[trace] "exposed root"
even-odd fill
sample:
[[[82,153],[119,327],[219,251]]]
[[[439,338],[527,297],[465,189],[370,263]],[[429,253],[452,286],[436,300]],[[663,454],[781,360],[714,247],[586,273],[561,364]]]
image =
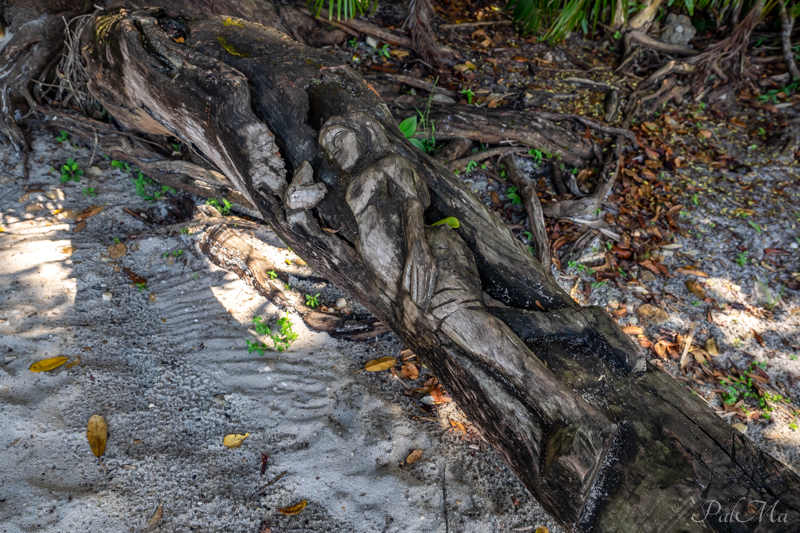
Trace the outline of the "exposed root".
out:
[[[791,43],[791,36],[794,23],[794,19],[788,15],[786,6],[784,0],[778,0],[781,23],[781,33],[783,57],[792,78],[800,78],[800,72],[795,61]]]
[[[513,154],[509,154],[500,159],[506,169],[510,182],[518,189],[527,213],[537,259],[538,259],[547,273],[551,272],[551,257],[550,242],[548,237],[541,203],[537,195],[533,184],[521,171]]]

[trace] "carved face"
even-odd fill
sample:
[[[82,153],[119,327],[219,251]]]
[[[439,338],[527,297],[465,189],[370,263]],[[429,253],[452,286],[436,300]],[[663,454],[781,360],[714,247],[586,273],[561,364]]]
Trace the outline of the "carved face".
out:
[[[356,132],[345,124],[328,124],[321,130],[321,144],[328,154],[340,167],[343,171],[350,171],[355,165],[361,157],[366,148],[359,140]]]
[[[389,149],[389,143],[383,130],[382,126],[363,113],[356,112],[346,116],[333,117],[324,124],[320,132],[320,143],[331,158],[336,161],[342,170],[350,173],[360,161],[363,168],[384,155]]]

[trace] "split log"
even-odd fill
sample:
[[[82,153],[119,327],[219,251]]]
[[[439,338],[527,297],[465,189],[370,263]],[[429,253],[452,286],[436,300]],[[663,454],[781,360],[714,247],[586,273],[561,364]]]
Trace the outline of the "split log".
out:
[[[83,49],[90,75],[90,90],[120,124],[143,134],[176,136],[203,153],[287,244],[321,274],[351,294],[421,357],[534,496],[566,529],[580,531],[784,531],[800,522],[800,479],[796,473],[756,447],[665,373],[645,363],[642,352],[602,309],[577,307],[495,216],[443,166],[412,147],[397,128],[389,109],[355,72],[325,54],[301,46],[277,30],[247,22],[227,25],[222,17],[185,21],[153,9],[99,14]],[[547,121],[538,134],[558,152],[584,162],[596,156],[592,143]],[[737,523],[725,522],[722,513],[751,517],[761,501],[774,513]],[[460,229],[429,225],[449,215],[459,219]],[[484,292],[506,307],[489,307]],[[612,172],[619,164],[609,155],[605,166]],[[460,118],[451,123],[467,130]]]

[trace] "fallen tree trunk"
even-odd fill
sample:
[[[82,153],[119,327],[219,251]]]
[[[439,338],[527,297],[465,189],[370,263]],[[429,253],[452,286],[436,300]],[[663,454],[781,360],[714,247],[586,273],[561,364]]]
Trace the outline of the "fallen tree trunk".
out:
[[[133,131],[156,136],[176,136],[200,151],[290,247],[318,272],[354,296],[422,358],[534,496],[569,531],[784,531],[800,522],[799,478],[792,470],[761,451],[665,373],[647,364],[641,352],[601,308],[579,308],[493,214],[447,169],[410,145],[396,126],[389,109],[359,75],[324,53],[298,45],[280,31],[224,16],[186,22],[152,9],[97,15],[83,48],[93,94],[117,121]],[[560,138],[547,142],[585,162],[596,153],[582,141],[571,147],[569,138],[581,138],[546,123]],[[446,217],[458,218],[460,229],[432,224]],[[609,156],[605,175],[613,174],[617,163]],[[489,307],[484,292],[502,304]]]

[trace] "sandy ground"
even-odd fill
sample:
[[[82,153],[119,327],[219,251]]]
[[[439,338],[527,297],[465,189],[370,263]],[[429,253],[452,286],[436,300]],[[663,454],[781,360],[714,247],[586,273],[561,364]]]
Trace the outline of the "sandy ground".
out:
[[[121,209],[163,209],[165,202],[148,203],[137,196],[129,177],[98,156],[94,176],[89,169],[90,151],[40,135],[34,138],[30,181],[22,180],[22,165],[8,148],[3,148],[0,175],[0,305],[0,531],[105,532],[142,531],[161,502],[164,516],[151,531],[258,531],[264,521],[276,531],[447,532],[531,531],[541,525],[560,531],[494,453],[477,439],[465,440],[452,432],[448,417],[459,417],[451,406],[425,416],[389,374],[354,373],[368,360],[398,353],[401,347],[393,336],[371,343],[349,343],[307,330],[296,315],[292,321],[300,336],[287,353],[248,354],[244,339],[253,339],[252,316],[275,317],[279,311],[230,273],[211,265],[195,245],[200,234],[131,239],[149,228]],[[86,441],[86,423],[93,414],[101,414],[108,423],[109,437],[102,468]],[[42,374],[28,371],[31,363],[60,355],[80,358],[80,364]],[[80,183],[61,184],[51,166],[58,167],[73,156],[87,173]],[[91,205],[105,206],[78,234],[70,217]],[[222,443],[225,434],[251,433],[240,448],[227,450]],[[117,238],[128,246],[128,254],[112,261],[106,248]],[[116,267],[128,268],[147,279],[146,289],[134,286]],[[276,510],[306,500],[309,504],[299,515],[285,517]],[[424,451],[421,461],[407,465],[405,458],[415,448]],[[170,265],[161,254],[183,250]],[[266,473],[260,474],[262,454],[269,454]],[[256,491],[284,472],[283,476],[259,495]],[[81,194],[91,186],[97,197]]]

